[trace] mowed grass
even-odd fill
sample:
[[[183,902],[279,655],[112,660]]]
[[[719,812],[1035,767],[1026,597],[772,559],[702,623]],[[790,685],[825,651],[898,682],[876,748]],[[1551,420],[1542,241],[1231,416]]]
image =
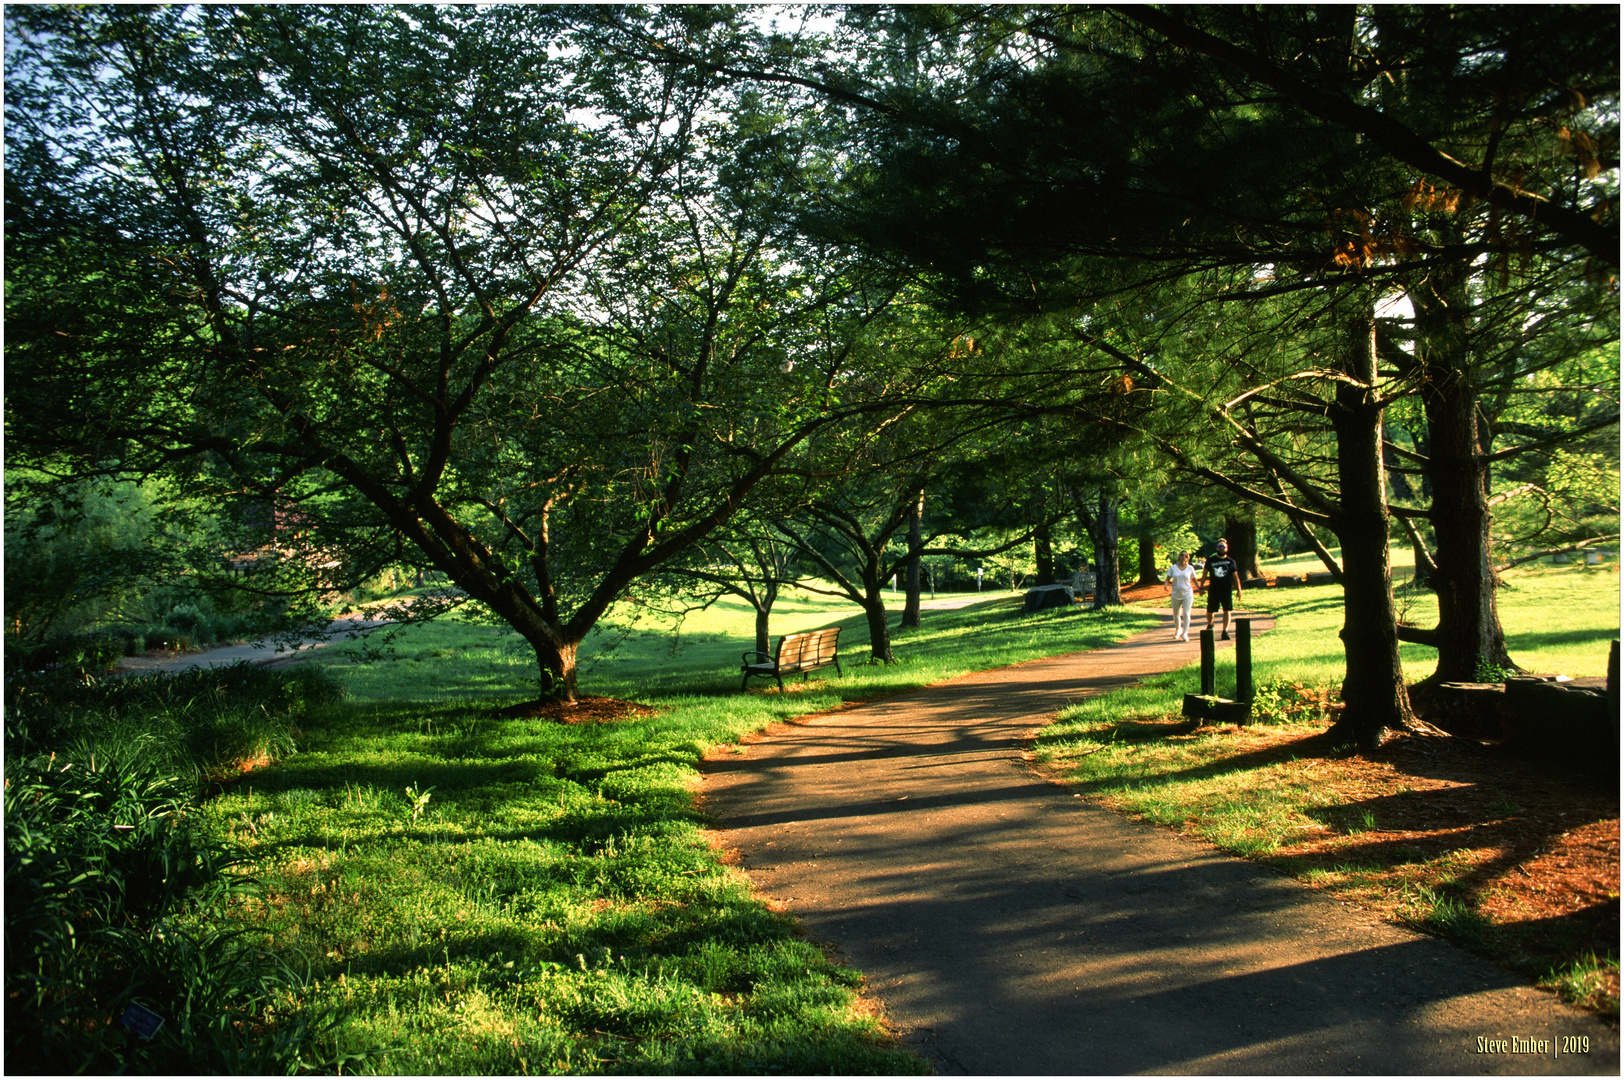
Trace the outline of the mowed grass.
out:
[[[787,692],[737,689],[739,654],[753,644],[753,614],[728,601],[686,619],[679,636],[657,625],[610,626],[584,650],[582,691],[649,705],[651,713],[610,723],[567,724],[500,717],[495,707],[533,696],[534,660],[494,628],[453,623],[407,630],[392,642],[397,660],[361,664],[354,645],[330,647],[319,659],[349,686],[353,699],[316,714],[299,753],[244,779],[203,808],[211,829],[247,847],[265,892],[241,913],[316,964],[318,997],[351,1011],[342,1049],[368,1054],[369,1069],[392,1074],[919,1072],[921,1059],[892,1046],[878,1022],[855,1007],[860,978],[799,938],[791,918],[767,910],[708,842],[694,799],[701,756],[780,719],[922,686],[966,671],[1109,644],[1153,623],[1146,612],[1051,611],[1027,616],[1007,593],[956,611],[927,611],[922,629],[896,633],[897,665],[865,664],[866,634],[854,609],[807,598],[780,602],[774,632],[843,624],[843,678],[824,670]]]
[[[1233,741],[1213,729],[1167,738],[1164,724],[1180,715],[1183,694],[1199,689],[1199,666],[1194,665],[1144,681],[1139,686],[1072,705],[1036,741],[1037,760],[1068,767],[1068,778],[1154,821],[1175,825],[1199,816],[1208,839],[1242,855],[1272,850],[1298,825],[1316,797],[1300,783],[1283,780],[1279,791],[1262,784],[1267,774],[1228,760]],[[1610,642],[1619,636],[1620,584],[1617,568],[1572,566],[1509,572],[1498,604],[1512,657],[1527,670],[1580,677],[1605,676]],[[1307,736],[1325,730],[1325,695],[1339,685],[1343,672],[1341,590],[1336,585],[1250,591],[1244,596],[1253,609],[1274,615],[1278,628],[1253,642],[1254,685],[1281,710],[1277,717]],[[1401,658],[1410,681],[1425,677],[1436,664],[1436,653],[1422,645],[1402,644]],[[1436,622],[1436,599],[1428,592],[1411,597],[1410,617],[1418,626]],[[1233,652],[1224,652],[1218,664],[1218,693],[1234,694]]]
[[[1303,741],[1327,729],[1326,704],[1342,679],[1342,599],[1337,586],[1249,591],[1245,600],[1277,617],[1277,628],[1252,644],[1258,703],[1271,711],[1250,728],[1191,728],[1180,717],[1182,695],[1199,687],[1198,665],[1149,680],[1137,687],[1071,706],[1036,739],[1035,758],[1086,795],[1114,809],[1200,837],[1237,856],[1260,859],[1475,947],[1493,944],[1462,882],[1478,881],[1491,858],[1487,840],[1467,837],[1431,845],[1394,840],[1365,846],[1357,835],[1395,826],[1372,807],[1443,802],[1475,785],[1407,774],[1388,760],[1360,761]],[[1536,567],[1508,573],[1498,604],[1512,657],[1527,671],[1604,677],[1610,643],[1619,636],[1619,576],[1616,566]],[[1532,972],[1558,988],[1576,979],[1567,968],[1578,962],[1583,980],[1617,967],[1617,951]],[[1327,831],[1345,839],[1347,852],[1368,852],[1328,867],[1323,858],[1300,858],[1305,843],[1327,836]],[[1419,645],[1402,646],[1407,678],[1419,681],[1435,667],[1436,653]],[[1437,620],[1432,594],[1410,596],[1410,621],[1428,627]],[[1233,652],[1224,652],[1218,664],[1218,693],[1234,694]],[[1515,943],[1498,960],[1527,969],[1528,958]],[[1523,812],[1509,803],[1487,817],[1495,820]],[[1568,825],[1583,826],[1593,818],[1575,816]],[[1617,1011],[1616,999],[1599,1007]]]

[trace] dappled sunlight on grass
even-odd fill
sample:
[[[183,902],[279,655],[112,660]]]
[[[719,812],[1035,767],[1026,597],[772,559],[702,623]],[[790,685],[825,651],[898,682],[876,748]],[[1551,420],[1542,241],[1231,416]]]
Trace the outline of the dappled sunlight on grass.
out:
[[[1342,679],[1340,593],[1334,586],[1250,592],[1247,599],[1278,617],[1278,628],[1254,641],[1254,681],[1283,688],[1280,699],[1299,714],[1292,722],[1198,729],[1180,716],[1182,695],[1200,685],[1197,665],[1067,709],[1034,740],[1033,759],[1098,803],[1199,837],[1232,854],[1259,859],[1388,916],[1447,936],[1601,1011],[1617,1010],[1618,830],[1616,792],[1559,777],[1520,761],[1487,757],[1447,739],[1402,739],[1377,754],[1360,757],[1325,743],[1324,695]],[[1510,575],[1500,604],[1512,655],[1528,669],[1582,676],[1605,673],[1607,642],[1618,635],[1618,577],[1610,569],[1540,568]],[[1402,654],[1412,681],[1431,673],[1436,653],[1408,644]],[[1219,654],[1218,692],[1233,694],[1233,654]],[[1431,594],[1411,608],[1419,625],[1436,619]],[[1554,903],[1557,895],[1574,898],[1566,908]]]
[[[784,604],[775,631],[843,625],[842,676],[828,670],[789,689],[737,690],[739,654],[753,643],[753,612],[727,601],[685,620],[681,634],[607,631],[584,647],[582,690],[651,707],[609,722],[570,723],[502,715],[502,707],[533,695],[533,661],[511,635],[457,621],[403,630],[390,644],[396,658],[361,663],[357,646],[335,647],[316,661],[345,682],[354,699],[316,716],[302,753],[231,788],[205,809],[211,829],[251,850],[268,892],[242,911],[317,962],[321,996],[356,1011],[350,1037],[389,1048],[377,1068],[396,1073],[471,1074],[537,1072],[916,1072],[922,1060],[894,1048],[855,998],[858,977],[795,936],[792,920],[767,910],[707,843],[693,795],[697,764],[709,748],[736,743],[771,723],[911,689],[970,671],[1110,644],[1155,621],[1143,612],[1053,611],[1024,616],[1016,598],[1001,594],[955,611],[926,611],[922,628],[895,633],[896,664],[867,663],[864,624],[853,608],[824,602]]]

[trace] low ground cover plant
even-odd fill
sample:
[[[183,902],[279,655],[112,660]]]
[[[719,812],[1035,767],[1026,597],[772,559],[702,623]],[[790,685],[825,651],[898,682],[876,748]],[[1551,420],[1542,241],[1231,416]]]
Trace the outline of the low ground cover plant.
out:
[[[317,669],[275,672],[241,666],[119,680],[61,668],[8,677],[5,739],[7,1068],[15,1072],[263,1073],[335,1068],[346,1060],[336,1041],[341,1018],[331,1005],[310,1006],[307,962],[299,953],[268,948],[265,934],[228,913],[255,884],[241,872],[241,854],[233,845],[198,829],[197,803],[210,781],[293,750],[295,727],[314,705],[340,697],[339,685]],[[161,1026],[144,1034],[123,1022],[128,1008],[146,1009]]]
[[[1180,715],[1181,697],[1198,686],[1194,667],[1068,709],[1038,737],[1033,754],[1043,766],[1104,805],[1199,837],[1234,855],[1257,859],[1419,928],[1446,936],[1589,1008],[1615,1016],[1618,1009],[1618,799],[1616,783],[1529,762],[1447,737],[1400,740],[1377,754],[1359,758],[1323,740],[1328,711],[1336,707],[1341,609],[1335,586],[1249,593],[1248,600],[1278,617],[1278,627],[1253,645],[1259,709],[1254,726],[1193,729]],[[1513,657],[1530,670],[1579,676],[1605,675],[1608,645],[1618,634],[1618,575],[1611,567],[1525,570],[1508,574],[1500,606]],[[1427,649],[1405,645],[1406,668],[1417,679],[1432,669]],[[1219,692],[1231,693],[1233,672],[1226,653],[1219,669]],[[1417,623],[1430,626],[1429,597],[1416,596]]]
[[[184,777],[196,788],[209,779],[220,780],[247,765],[263,764],[293,750],[298,726],[313,707],[342,698],[343,688],[322,669],[304,666],[273,670],[244,662],[220,667],[119,678],[66,668],[9,674],[5,685],[9,753],[47,753],[73,748],[114,750],[140,744],[143,757],[157,767]]]
[[[355,695],[315,716],[301,754],[247,776],[202,809],[212,834],[250,850],[266,892],[238,903],[240,916],[317,959],[315,998],[349,1011],[344,1045],[378,1048],[378,1072],[445,1074],[571,1072],[912,1073],[924,1067],[855,1007],[860,978],[799,937],[791,917],[768,910],[709,842],[694,792],[703,753],[780,720],[934,682],[959,672],[1108,644],[1152,623],[1144,613],[1019,612],[1019,599],[1005,596],[958,612],[926,612],[926,626],[897,636],[898,665],[868,665],[857,640],[844,679],[824,671],[780,694],[775,687],[739,694],[737,664],[754,637],[749,609],[726,603],[686,622],[676,642],[667,631],[609,635],[615,649],[591,662],[585,688],[600,695],[558,721],[504,715],[502,707],[526,697],[521,665],[533,662],[488,627],[452,624],[414,629],[395,639],[394,662],[359,664],[353,646],[337,647],[322,659]],[[776,631],[807,629],[853,614],[825,601],[782,602]]]
[[[179,778],[162,773],[139,740],[119,750],[94,750],[81,743],[65,754],[6,756],[6,1068],[13,1073],[278,1073],[333,1069],[344,1061],[333,1036],[343,1020],[331,1006],[309,1007],[306,966],[298,956],[265,948],[264,933],[227,916],[228,901],[253,887],[235,869],[241,858],[229,847],[192,827],[193,789]]]

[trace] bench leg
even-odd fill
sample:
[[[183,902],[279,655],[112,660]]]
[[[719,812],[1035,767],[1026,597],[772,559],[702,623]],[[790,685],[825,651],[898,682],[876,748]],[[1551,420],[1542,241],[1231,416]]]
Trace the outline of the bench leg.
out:
[[[841,669],[839,664],[838,657],[834,658],[834,665],[837,669],[837,675],[843,677],[843,673]]]
[[[785,690],[782,679],[781,674],[775,672],[775,676],[781,693],[785,693]]]
[[[746,671],[741,682],[741,693],[747,688],[748,679],[750,676],[750,672]]]

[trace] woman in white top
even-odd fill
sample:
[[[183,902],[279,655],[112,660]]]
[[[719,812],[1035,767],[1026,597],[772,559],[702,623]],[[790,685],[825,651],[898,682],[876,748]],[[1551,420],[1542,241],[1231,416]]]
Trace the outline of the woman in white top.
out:
[[[1188,641],[1197,571],[1191,564],[1189,551],[1180,551],[1175,563],[1169,567],[1163,578],[1169,587],[1171,603],[1175,617],[1175,640]]]

